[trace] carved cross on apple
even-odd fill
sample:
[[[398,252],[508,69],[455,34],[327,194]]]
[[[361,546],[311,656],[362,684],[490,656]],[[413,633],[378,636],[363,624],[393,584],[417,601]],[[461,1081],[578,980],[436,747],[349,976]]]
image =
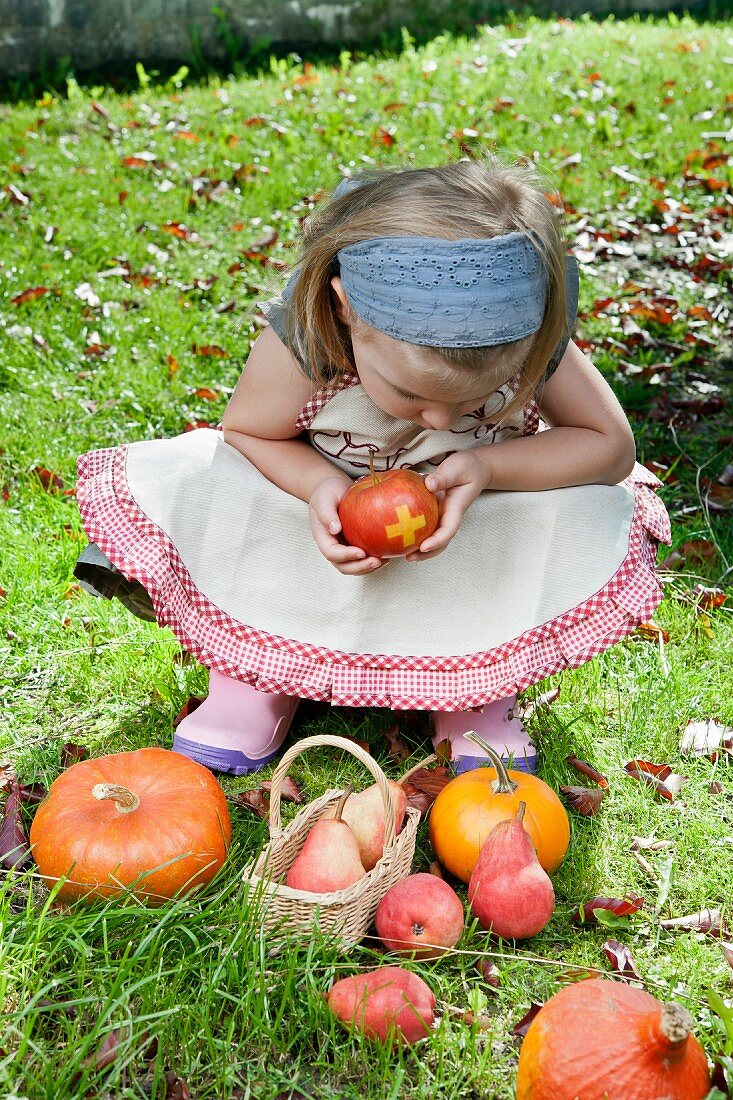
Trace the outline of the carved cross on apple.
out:
[[[370,473],[354,482],[342,499],[338,511],[344,537],[348,544],[362,549],[368,554],[383,558],[402,556],[415,549],[434,532],[438,523],[438,502],[436,497],[425,485],[424,477],[410,469],[394,468],[383,473],[376,473],[374,469],[374,452],[370,450]]]

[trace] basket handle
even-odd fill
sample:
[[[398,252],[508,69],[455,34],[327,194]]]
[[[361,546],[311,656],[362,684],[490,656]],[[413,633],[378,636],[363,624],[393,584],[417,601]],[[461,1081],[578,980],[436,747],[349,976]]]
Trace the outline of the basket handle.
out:
[[[375,759],[352,741],[335,735],[315,735],[300,740],[286,751],[273,774],[271,782],[269,820],[269,830],[271,838],[276,839],[281,835],[281,797],[282,787],[290,766],[295,758],[309,748],[332,746],[347,751],[364,765],[375,780],[383,800],[385,816],[385,826],[384,845],[385,849],[390,848],[395,840],[395,811],[393,794],[389,781]]]

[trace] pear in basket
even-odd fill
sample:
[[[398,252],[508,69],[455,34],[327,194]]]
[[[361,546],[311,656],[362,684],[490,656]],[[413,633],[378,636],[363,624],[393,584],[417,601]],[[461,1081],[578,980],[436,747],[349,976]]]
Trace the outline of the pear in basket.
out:
[[[385,815],[383,799],[377,783],[363,790],[351,795],[343,808],[342,820],[347,823],[356,839],[361,862],[366,871],[371,870],[382,856],[384,847]],[[387,780],[392,791],[395,813],[395,835],[399,834],[403,825],[407,807],[407,798],[403,787],[397,782]]]
[[[361,862],[356,839],[349,826],[341,817],[344,805],[352,791],[350,785],[339,799],[333,818],[322,818],[313,825],[302,848],[288,872],[285,885],[294,889],[319,893],[329,893],[347,888],[365,876],[366,872]]]

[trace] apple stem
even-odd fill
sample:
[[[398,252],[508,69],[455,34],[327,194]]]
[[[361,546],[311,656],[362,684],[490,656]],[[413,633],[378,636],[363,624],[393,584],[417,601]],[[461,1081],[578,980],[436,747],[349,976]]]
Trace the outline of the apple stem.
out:
[[[379,484],[379,480],[376,475],[374,467],[374,448],[372,447],[369,451],[369,455],[370,475],[372,479],[373,484]]]
[[[345,789],[338,802],[334,814],[334,820],[340,822],[342,813],[346,802],[353,792],[353,785],[349,784]]]
[[[525,814],[526,808],[526,803],[523,801],[521,801],[516,814],[516,818],[519,822],[523,822]]]

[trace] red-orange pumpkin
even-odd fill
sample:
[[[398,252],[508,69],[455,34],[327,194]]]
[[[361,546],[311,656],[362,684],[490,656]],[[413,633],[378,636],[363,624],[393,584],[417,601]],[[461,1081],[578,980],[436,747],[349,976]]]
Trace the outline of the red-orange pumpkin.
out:
[[[206,768],[183,755],[160,748],[146,748],[77,762],[53,782],[47,799],[38,807],[29,836],[37,865],[49,888],[67,875],[56,896],[62,901],[114,896],[129,888],[149,905],[159,905],[178,894],[207,884],[224,862],[231,838],[231,823],[223,788]]]
[[[692,1100],[703,1100],[711,1087],[706,1057],[697,1039],[691,1034],[692,1018],[688,1010],[675,1002],[665,1005],[642,989],[604,979],[591,979],[561,989],[543,1006],[529,1027],[520,1052],[515,1100]]]
[[[537,776],[514,770],[507,771],[498,754],[473,733],[466,735],[487,752],[495,767],[481,767],[464,773],[447,784],[435,800],[431,812],[429,825],[430,839],[438,859],[454,875],[468,884],[478,859],[481,848],[494,827],[501,822],[515,819],[521,802],[527,804],[523,824],[533,840],[540,864],[549,875],[556,870],[566,854],[570,837],[568,816],[556,793]]]

